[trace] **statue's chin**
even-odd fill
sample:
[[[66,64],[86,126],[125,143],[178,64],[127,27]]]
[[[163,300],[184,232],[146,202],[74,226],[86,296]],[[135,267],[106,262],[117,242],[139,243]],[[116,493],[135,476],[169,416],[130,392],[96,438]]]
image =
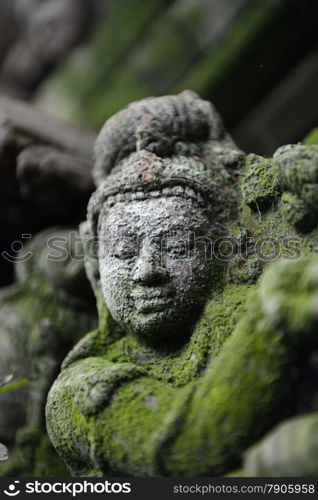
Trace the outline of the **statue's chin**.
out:
[[[129,324],[123,325],[131,334],[138,336],[141,340],[148,341],[159,341],[168,339],[175,340],[185,339],[189,330],[189,322],[186,323],[180,319],[180,315],[176,316],[175,311],[167,309],[167,310],[143,313],[138,313],[134,314],[133,318],[130,318]]]

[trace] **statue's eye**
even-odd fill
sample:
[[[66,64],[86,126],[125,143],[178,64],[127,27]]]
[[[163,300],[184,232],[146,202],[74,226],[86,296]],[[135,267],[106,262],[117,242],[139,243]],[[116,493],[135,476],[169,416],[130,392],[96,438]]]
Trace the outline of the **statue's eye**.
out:
[[[124,260],[127,259],[131,259],[138,255],[138,242],[134,238],[126,237],[118,238],[110,242],[109,249],[109,256]]]
[[[188,242],[186,238],[179,237],[177,238],[167,238],[165,239],[163,247],[165,254],[172,258],[180,259],[182,258],[186,258],[188,254]]]

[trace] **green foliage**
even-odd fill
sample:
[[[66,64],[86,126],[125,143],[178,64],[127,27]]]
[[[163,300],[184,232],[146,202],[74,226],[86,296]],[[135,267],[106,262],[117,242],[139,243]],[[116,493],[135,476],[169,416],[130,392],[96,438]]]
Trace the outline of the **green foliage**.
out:
[[[22,379],[8,384],[1,387],[0,385],[0,394],[3,393],[13,390],[16,390],[29,384],[30,382],[30,380],[26,379]]]

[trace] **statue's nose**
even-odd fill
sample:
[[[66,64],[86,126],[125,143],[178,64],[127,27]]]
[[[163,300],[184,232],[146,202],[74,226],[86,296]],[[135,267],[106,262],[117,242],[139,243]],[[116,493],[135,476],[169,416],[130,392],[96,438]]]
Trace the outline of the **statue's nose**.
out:
[[[168,273],[166,269],[161,261],[161,257],[160,252],[156,252],[150,249],[142,251],[137,261],[133,274],[133,278],[136,282],[148,285],[155,285],[164,283],[168,277]]]

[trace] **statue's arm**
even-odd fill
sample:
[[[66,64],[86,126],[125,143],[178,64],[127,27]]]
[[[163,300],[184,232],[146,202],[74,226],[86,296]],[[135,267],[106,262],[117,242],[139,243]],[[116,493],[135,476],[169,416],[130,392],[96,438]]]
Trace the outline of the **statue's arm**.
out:
[[[91,475],[94,468],[92,460],[94,445],[94,427],[99,419],[102,411],[109,406],[113,395],[120,386],[124,385],[129,381],[138,378],[142,373],[139,368],[129,363],[112,363],[101,357],[94,356],[78,360],[64,368],[52,387],[49,394],[46,408],[47,428],[52,442],[59,453],[73,472],[77,475]]]

